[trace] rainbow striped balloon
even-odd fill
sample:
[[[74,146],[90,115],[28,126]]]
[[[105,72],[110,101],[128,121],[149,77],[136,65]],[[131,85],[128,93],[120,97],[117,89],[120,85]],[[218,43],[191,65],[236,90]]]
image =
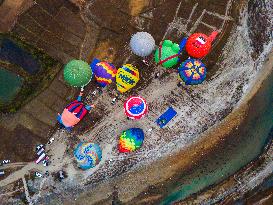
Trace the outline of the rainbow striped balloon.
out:
[[[84,170],[86,170],[95,167],[100,161],[102,157],[102,153],[101,149],[98,144],[81,142],[78,145],[74,151],[74,156],[76,159],[80,168]]]
[[[118,148],[119,150],[119,152],[132,152],[136,150],[141,147],[142,144],[144,139],[144,133],[142,129],[138,128],[130,128],[130,129],[123,131],[121,136],[120,136]]]
[[[105,87],[106,86],[114,81],[116,76],[117,70],[112,64],[105,62],[100,62],[95,65],[93,70],[95,78],[97,82],[101,87]]]

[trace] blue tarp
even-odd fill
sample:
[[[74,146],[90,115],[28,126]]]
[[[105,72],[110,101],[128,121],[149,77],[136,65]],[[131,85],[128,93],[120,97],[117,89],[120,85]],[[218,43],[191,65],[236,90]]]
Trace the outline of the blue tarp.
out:
[[[162,128],[178,113],[170,106],[156,121],[156,122],[160,127],[161,128]]]

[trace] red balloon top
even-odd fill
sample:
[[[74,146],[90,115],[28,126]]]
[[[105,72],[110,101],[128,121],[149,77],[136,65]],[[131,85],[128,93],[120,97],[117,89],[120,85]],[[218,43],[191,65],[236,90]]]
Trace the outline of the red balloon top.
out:
[[[209,52],[210,51],[212,42],[215,38],[218,33],[219,32],[214,31],[209,37],[206,35],[202,33],[195,33],[190,36],[187,41],[186,46],[186,50],[188,54],[192,57],[197,58],[201,58],[207,55]]]

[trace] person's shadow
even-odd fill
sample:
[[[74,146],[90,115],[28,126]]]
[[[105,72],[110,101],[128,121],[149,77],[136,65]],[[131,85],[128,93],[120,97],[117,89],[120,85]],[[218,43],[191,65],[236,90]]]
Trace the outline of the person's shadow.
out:
[[[112,201],[112,205],[122,205],[122,202],[119,200],[117,187],[114,187],[114,192],[112,194],[112,198],[113,196]]]

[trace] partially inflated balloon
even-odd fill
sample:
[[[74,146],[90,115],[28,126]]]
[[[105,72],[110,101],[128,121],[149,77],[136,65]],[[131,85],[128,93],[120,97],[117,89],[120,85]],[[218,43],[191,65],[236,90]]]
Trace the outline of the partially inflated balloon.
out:
[[[144,133],[142,129],[138,128],[130,128],[130,129],[123,131],[121,136],[120,136],[118,148],[120,152],[132,152],[136,150],[141,147],[142,144],[144,139]]]
[[[179,57],[178,59],[180,49],[179,45],[169,40],[164,40],[162,45],[158,46],[160,47],[156,49],[154,57],[156,63],[161,65],[165,68],[169,68],[177,64],[179,59]]]
[[[115,67],[111,64],[106,62],[98,62],[94,67],[93,71],[97,82],[100,86],[104,87],[109,84],[113,82],[111,81],[114,81],[117,71]]]
[[[117,90],[122,93],[123,93],[127,91],[136,85],[139,80],[139,73],[138,69],[133,66],[134,65],[129,64],[125,64],[125,65],[118,69],[116,77]]]

